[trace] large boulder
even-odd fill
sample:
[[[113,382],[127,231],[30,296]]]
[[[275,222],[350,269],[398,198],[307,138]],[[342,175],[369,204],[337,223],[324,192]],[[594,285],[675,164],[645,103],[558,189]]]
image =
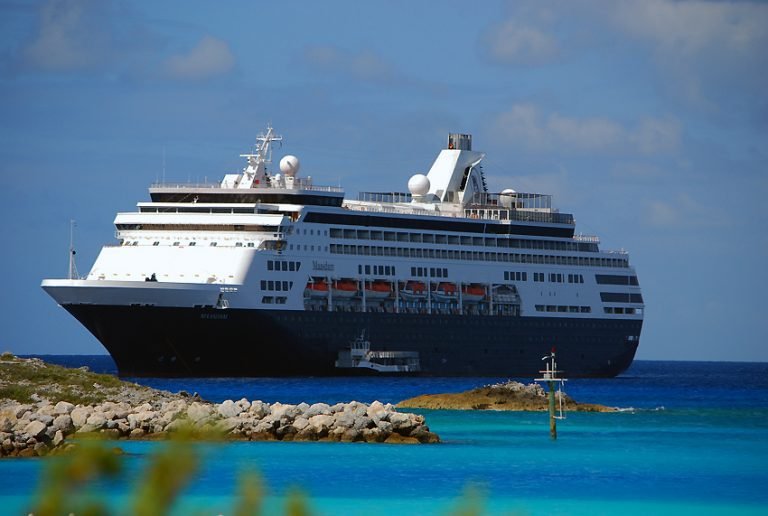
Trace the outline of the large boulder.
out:
[[[226,400],[220,404],[216,408],[218,414],[225,418],[230,418],[238,416],[242,410],[240,406],[235,404],[232,400]]]
[[[30,421],[25,427],[23,431],[28,437],[37,439],[43,436],[48,426],[39,421]]]
[[[56,417],[52,423],[52,428],[56,431],[60,431],[65,434],[71,433],[74,429],[74,425],[71,417],[67,414],[63,414]]]
[[[194,402],[188,407],[187,411],[187,415],[191,421],[196,423],[200,421],[205,418],[207,418],[212,414],[212,410],[211,406],[198,402]]]
[[[76,407],[71,411],[70,415],[74,424],[77,429],[85,425],[89,416],[90,416],[92,411],[91,407]]]
[[[55,414],[59,415],[70,414],[75,407],[73,404],[65,401],[60,401],[55,405],[53,410]]]
[[[259,400],[254,400],[251,404],[248,410],[251,413],[257,418],[262,418],[271,412],[271,408],[269,404]]]

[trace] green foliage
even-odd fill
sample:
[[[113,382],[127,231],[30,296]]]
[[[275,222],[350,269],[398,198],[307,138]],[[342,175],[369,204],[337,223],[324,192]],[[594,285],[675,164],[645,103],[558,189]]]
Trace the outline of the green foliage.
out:
[[[109,449],[101,439],[78,439],[76,445],[63,454],[45,459],[46,464],[31,513],[37,516],[51,516],[65,514],[72,514],[88,516],[107,516],[111,513],[105,502],[89,491],[90,484],[101,479],[117,477],[122,471],[122,454],[119,450]],[[175,438],[159,448],[149,459],[146,469],[138,478],[133,497],[126,502],[127,513],[142,516],[158,516],[170,514],[180,493],[187,485],[199,467],[199,458],[192,443],[198,438],[187,431],[181,431]],[[237,516],[261,516],[265,490],[260,476],[251,470],[240,473],[233,514]],[[452,514],[456,516],[478,516],[484,513],[485,495],[479,487],[470,485],[465,490]],[[309,501],[305,494],[297,488],[291,488],[286,495],[284,509],[286,516],[308,516],[312,514]]]
[[[132,513],[138,516],[160,516],[169,512],[178,494],[188,482],[197,470],[198,460],[190,445],[184,441],[170,441],[167,445],[159,450],[153,457],[143,477],[143,481],[139,484],[135,494]]]
[[[100,440],[83,440],[78,445],[75,452],[69,453],[50,459],[42,477],[35,507],[32,513],[39,516],[51,516],[63,514],[72,514],[98,516],[109,514],[104,504],[87,491],[88,483],[103,477],[115,477],[121,470],[120,456],[112,449],[107,448]]]
[[[15,400],[21,403],[31,403],[32,401],[31,395],[35,392],[30,387],[21,385],[4,385],[0,387],[0,399],[6,398]]]
[[[0,361],[10,361],[16,359],[15,355],[9,351],[6,351],[1,354],[0,355]]]

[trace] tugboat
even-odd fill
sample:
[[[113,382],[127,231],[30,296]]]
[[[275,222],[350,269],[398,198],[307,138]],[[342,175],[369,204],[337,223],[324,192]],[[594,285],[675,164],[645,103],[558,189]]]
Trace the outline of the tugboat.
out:
[[[421,370],[419,360],[419,353],[410,351],[374,351],[370,349],[370,342],[365,336],[364,329],[360,335],[350,342],[350,347],[339,351],[338,359],[335,364],[335,368],[352,370],[362,373],[404,374],[411,373],[417,373]]]

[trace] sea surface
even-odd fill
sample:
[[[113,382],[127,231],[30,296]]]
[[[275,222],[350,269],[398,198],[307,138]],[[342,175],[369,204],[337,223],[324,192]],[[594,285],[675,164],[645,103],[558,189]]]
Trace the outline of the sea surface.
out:
[[[465,411],[419,411],[444,442],[436,445],[396,445],[353,443],[245,442],[195,445],[202,459],[201,467],[174,507],[174,514],[231,514],[239,475],[245,471],[258,471],[266,487],[266,514],[281,514],[286,493],[297,487],[304,493],[314,514],[453,514],[472,499],[489,514],[768,514],[768,364],[636,361],[625,374],[610,380],[570,380],[565,390],[578,401],[610,405],[626,409],[617,413],[569,413],[558,424],[558,440],[551,441],[546,413]],[[359,401],[396,402],[418,394],[461,391],[507,378],[361,378],[219,379],[133,379],[139,383],[172,391],[196,392],[209,401],[244,398],[283,403]],[[0,514],[27,514],[42,471],[50,459],[0,459]],[[103,496],[119,514],[130,514],[126,503],[151,454],[164,443],[120,441],[125,454],[126,475],[119,480],[98,484]],[[116,372],[111,359],[101,356],[43,356],[45,360],[71,366],[86,365],[96,372]]]

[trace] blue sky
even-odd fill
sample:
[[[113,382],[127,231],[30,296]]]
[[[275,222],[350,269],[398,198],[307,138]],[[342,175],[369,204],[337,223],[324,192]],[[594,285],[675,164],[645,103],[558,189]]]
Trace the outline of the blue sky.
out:
[[[627,249],[638,273],[647,307],[638,359],[768,361],[768,327],[763,300],[768,289],[768,218],[764,205],[768,192],[768,4],[764,2],[583,1],[391,2],[329,1],[325,2],[0,0],[0,163],[4,286],[0,302],[0,348],[19,353],[103,353],[101,345],[38,287],[42,278],[66,276],[70,218],[77,220],[76,242],[79,272],[87,273],[102,245],[113,242],[115,212],[133,210],[137,201],[148,200],[147,186],[164,174],[167,181],[215,180],[242,167],[238,154],[250,150],[256,136],[270,121],[285,138],[283,151],[300,156],[303,172],[319,183],[342,184],[350,195],[362,190],[403,191],[411,174],[427,171],[449,131],[473,133],[475,149],[486,151],[485,169],[490,188],[553,193],[556,207],[576,215],[578,231],[601,236],[604,248]]]

